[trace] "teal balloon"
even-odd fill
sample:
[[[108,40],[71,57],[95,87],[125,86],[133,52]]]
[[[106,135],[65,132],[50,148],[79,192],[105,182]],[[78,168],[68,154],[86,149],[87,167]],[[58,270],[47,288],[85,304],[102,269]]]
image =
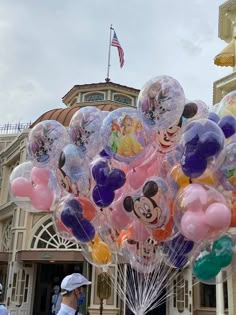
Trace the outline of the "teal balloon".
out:
[[[208,281],[212,279],[220,272],[221,268],[221,267],[218,260],[214,254],[215,253],[209,253],[202,257],[197,259],[194,263],[193,266],[193,271],[195,275],[199,281]]]
[[[232,239],[227,235],[225,235],[223,236],[215,241],[214,240],[213,246],[213,250],[216,251],[222,251],[226,249],[227,250],[231,250],[232,252],[233,243]]]
[[[224,254],[222,254],[218,256],[217,255],[216,253],[216,258],[218,262],[218,263],[221,267],[222,268],[226,267],[231,264],[233,256],[233,255],[232,251],[224,251]]]
[[[231,238],[227,235],[224,235],[213,243],[213,248],[212,248],[219,264],[220,264],[221,268],[227,267],[232,261],[233,255],[232,249],[233,247],[233,242]]]

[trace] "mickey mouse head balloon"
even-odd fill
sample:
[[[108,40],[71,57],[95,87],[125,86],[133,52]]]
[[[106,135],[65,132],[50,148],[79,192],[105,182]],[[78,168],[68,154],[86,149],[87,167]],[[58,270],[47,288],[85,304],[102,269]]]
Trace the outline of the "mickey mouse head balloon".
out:
[[[125,197],[123,201],[123,206],[125,210],[129,213],[133,213],[138,219],[142,223],[147,227],[152,229],[159,228],[165,225],[168,221],[170,215],[168,209],[166,205],[166,199],[164,195],[167,191],[167,187],[165,182],[160,178],[156,177],[146,181],[141,190],[137,191],[133,194]]]

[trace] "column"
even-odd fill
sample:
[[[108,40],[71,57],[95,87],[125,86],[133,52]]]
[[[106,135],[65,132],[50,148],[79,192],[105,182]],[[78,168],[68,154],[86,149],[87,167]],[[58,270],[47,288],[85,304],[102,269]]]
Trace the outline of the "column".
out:
[[[216,315],[224,315],[224,297],[222,277],[222,272],[221,272],[217,275],[216,294]]]

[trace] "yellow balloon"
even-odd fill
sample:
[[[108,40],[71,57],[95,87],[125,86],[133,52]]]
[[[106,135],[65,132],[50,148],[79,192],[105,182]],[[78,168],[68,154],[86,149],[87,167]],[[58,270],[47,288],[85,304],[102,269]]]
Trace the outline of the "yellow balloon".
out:
[[[170,173],[170,175],[177,184],[178,184],[179,188],[182,188],[190,184],[190,180],[183,172],[180,165],[179,164],[174,166]]]
[[[95,242],[92,246],[91,256],[94,263],[101,264],[107,264],[111,262],[112,256],[111,252],[108,245],[105,243],[101,241],[102,242]]]

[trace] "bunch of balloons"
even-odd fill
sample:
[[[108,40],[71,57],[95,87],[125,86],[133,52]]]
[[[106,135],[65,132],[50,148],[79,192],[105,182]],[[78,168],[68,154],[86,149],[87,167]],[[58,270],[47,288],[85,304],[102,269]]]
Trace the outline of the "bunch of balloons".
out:
[[[60,235],[80,244],[85,257],[91,264],[102,267],[117,262],[121,259],[143,274],[153,272],[160,261],[167,266],[178,270],[191,265],[196,277],[201,281],[213,282],[219,272],[230,264],[234,245],[229,230],[230,226],[236,226],[236,92],[228,93],[213,111],[201,100],[187,100],[179,82],[170,76],[162,75],[149,80],[140,91],[136,107],[124,107],[107,113],[94,106],[79,108],[72,118],[67,129],[58,122],[51,120],[42,121],[29,131],[27,144],[28,160],[15,168],[11,174],[10,188],[13,199],[16,204],[27,211],[52,211],[57,231]],[[215,265],[214,271],[210,269],[209,265]]]

